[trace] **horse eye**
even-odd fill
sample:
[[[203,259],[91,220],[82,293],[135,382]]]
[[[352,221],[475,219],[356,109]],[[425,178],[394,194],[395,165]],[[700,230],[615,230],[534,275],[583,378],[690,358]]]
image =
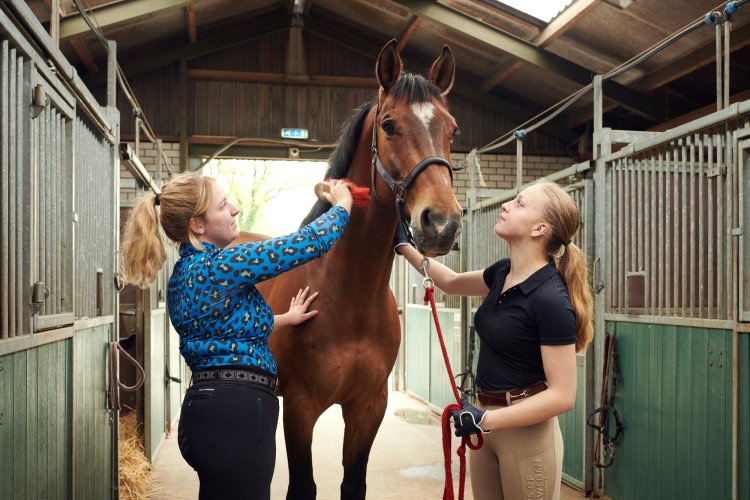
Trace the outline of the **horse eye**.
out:
[[[452,144],[455,138],[455,137],[461,135],[461,130],[456,127],[454,130],[450,139],[450,141]]]
[[[391,121],[385,121],[381,123],[381,127],[386,135],[386,136],[391,137],[395,134],[395,127]]]

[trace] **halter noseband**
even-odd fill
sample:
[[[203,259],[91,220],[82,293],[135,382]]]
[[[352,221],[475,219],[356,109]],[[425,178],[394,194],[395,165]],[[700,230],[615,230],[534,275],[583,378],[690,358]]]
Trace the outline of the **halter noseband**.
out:
[[[386,171],[378,155],[377,138],[377,121],[379,114],[379,104],[378,102],[373,123],[372,143],[372,170],[371,177],[372,189],[376,199],[378,198],[375,186],[375,172],[377,171],[382,179],[395,195],[395,199],[396,211],[399,222],[402,226],[410,244],[416,246],[411,233],[408,222],[406,221],[403,208],[408,188],[420,173],[425,170],[427,166],[434,164],[439,164],[448,168],[452,185],[453,177],[453,168],[448,160],[440,156],[429,156],[420,161],[402,181],[398,182]]]

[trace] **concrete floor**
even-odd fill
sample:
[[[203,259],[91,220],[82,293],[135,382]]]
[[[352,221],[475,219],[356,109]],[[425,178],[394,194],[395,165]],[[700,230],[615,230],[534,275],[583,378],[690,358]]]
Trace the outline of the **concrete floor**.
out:
[[[385,417],[373,446],[368,467],[368,498],[379,500],[429,500],[442,498],[444,480],[440,422],[421,402],[403,393],[391,392]],[[343,474],[341,463],[341,451],[343,440],[343,421],[340,408],[337,404],[322,415],[315,427],[313,445],[314,474],[320,499],[339,499],[339,489]],[[177,447],[175,431],[162,445],[154,464],[155,492],[149,497],[155,500],[197,499],[199,486],[197,475],[183,460]],[[277,458],[271,496],[272,500],[285,500],[288,473],[281,421],[277,433]],[[584,496],[563,484],[561,500],[580,500]],[[454,492],[458,498],[458,457],[454,455]],[[472,499],[470,482],[467,476],[465,498]],[[452,440],[454,450],[458,444],[458,438]]]

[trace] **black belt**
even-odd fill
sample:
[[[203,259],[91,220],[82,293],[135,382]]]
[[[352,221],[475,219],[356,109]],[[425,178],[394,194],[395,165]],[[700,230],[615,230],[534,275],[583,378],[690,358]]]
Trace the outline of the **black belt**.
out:
[[[230,369],[219,368],[213,369],[198,370],[193,372],[193,381],[220,380],[230,380],[247,382],[269,388],[271,391],[275,392],[277,384],[277,378],[271,375],[243,369]]]

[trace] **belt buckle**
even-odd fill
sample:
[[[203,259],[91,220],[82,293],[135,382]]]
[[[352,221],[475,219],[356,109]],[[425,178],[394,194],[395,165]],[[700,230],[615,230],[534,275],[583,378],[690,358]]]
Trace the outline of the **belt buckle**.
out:
[[[510,406],[512,404],[513,400],[523,398],[528,396],[528,390],[524,389],[522,392],[516,395],[513,395],[511,391],[506,392],[506,398],[507,406]]]

